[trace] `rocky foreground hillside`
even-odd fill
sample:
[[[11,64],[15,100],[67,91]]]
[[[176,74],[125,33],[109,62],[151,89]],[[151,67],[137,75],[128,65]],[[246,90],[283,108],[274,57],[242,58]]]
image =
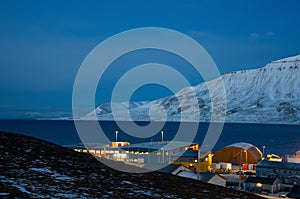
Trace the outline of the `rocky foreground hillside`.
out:
[[[27,136],[10,133],[0,132],[0,198],[91,198],[195,198],[246,198],[248,199],[261,198],[257,196],[204,183],[159,172],[145,173],[135,173],[137,174],[119,172],[108,167],[99,162],[91,156],[87,154],[81,154],[60,146],[51,143]]]

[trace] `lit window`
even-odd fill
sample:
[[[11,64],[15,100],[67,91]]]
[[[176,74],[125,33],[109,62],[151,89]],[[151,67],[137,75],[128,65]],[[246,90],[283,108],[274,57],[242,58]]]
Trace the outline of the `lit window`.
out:
[[[95,150],[89,150],[89,153],[95,154]]]

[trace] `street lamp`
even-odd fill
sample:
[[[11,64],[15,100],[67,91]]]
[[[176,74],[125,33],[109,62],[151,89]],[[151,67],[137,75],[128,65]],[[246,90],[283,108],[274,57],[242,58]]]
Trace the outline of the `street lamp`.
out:
[[[242,168],[241,169],[242,165],[242,159],[243,155],[242,157],[243,150],[241,149],[240,153],[240,157],[239,172],[239,185],[238,186],[240,191],[241,189],[241,176],[242,170],[241,172]]]
[[[164,140],[163,134],[164,136],[164,132],[162,131],[161,130],[161,134],[162,144]]]
[[[262,146],[263,152],[263,156],[262,154],[263,158],[264,160],[265,151],[265,147],[267,146]]]
[[[245,157],[245,163],[248,163],[247,156],[247,150],[244,150],[246,156]]]
[[[200,148],[198,143],[198,154],[197,167],[198,167],[197,170],[197,180],[201,181],[200,180],[200,173],[201,159],[201,153]]]
[[[115,131],[116,137],[116,145],[118,141],[118,131]]]

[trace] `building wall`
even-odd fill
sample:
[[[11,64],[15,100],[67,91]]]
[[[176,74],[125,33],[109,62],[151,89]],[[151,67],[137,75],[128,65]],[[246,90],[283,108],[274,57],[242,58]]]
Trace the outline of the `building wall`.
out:
[[[257,189],[261,189],[261,191],[267,190],[271,193],[275,193],[280,191],[281,189],[281,182],[277,179],[274,183],[273,185],[266,184],[262,184],[262,187],[261,188],[257,187],[257,183],[247,183],[249,182],[244,183],[244,189],[247,190],[255,188]]]
[[[281,191],[281,182],[277,179],[274,184],[273,187],[273,192],[277,192]]]
[[[245,184],[244,182],[244,189],[247,190],[256,189],[261,191],[265,190],[269,190],[270,193],[273,193],[274,192],[272,186],[273,185],[263,184],[262,187],[257,187],[257,183],[250,183],[246,182]]]
[[[287,162],[294,163],[300,163],[300,158],[294,157],[287,157]]]
[[[172,163],[176,164],[180,164],[186,167],[187,168],[192,169],[190,170],[198,171],[198,168],[197,157],[181,157],[177,159],[177,157],[174,158],[177,160]],[[200,171],[203,172],[211,172],[212,170],[212,155],[210,154],[209,153],[206,157],[201,159],[200,166]]]
[[[180,164],[187,168],[192,169],[190,170],[198,171],[198,163],[194,162],[182,162],[176,161],[172,163],[175,164]],[[210,172],[212,171],[212,167],[210,162],[201,162],[200,165],[200,171],[203,172]]]

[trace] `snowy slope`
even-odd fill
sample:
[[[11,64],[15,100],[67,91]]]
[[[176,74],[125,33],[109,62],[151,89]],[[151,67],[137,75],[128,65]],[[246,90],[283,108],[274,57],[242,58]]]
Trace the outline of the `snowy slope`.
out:
[[[208,122],[211,118],[212,106],[211,99],[222,99],[221,84],[223,82],[226,92],[226,106],[220,103],[214,103],[214,110],[221,110],[215,114],[221,114],[226,107],[226,122],[276,123],[285,123],[300,124],[300,56],[300,55],[267,63],[265,67],[258,69],[233,72],[224,75],[212,81],[200,84],[194,87],[188,87],[181,90],[176,95],[148,102],[128,103],[114,103],[118,112],[117,120],[128,120],[125,115],[128,106],[133,120],[150,120],[149,113],[150,111],[151,120],[165,120],[165,113],[168,121],[199,121]],[[111,108],[109,103],[100,105],[95,111],[99,120],[112,120]],[[195,91],[198,101],[197,103],[199,110],[192,105],[192,101],[193,91]],[[182,99],[184,103],[178,103],[178,98]],[[200,113],[200,119],[195,116]],[[88,115],[85,119],[92,118]],[[184,117],[180,114],[185,112]],[[208,87],[211,89],[209,93]]]

